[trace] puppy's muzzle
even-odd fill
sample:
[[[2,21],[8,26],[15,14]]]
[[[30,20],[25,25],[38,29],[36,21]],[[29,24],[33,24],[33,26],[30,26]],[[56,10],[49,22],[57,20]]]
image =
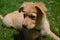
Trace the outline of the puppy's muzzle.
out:
[[[22,24],[23,28],[27,28],[27,25],[23,24],[23,26]]]

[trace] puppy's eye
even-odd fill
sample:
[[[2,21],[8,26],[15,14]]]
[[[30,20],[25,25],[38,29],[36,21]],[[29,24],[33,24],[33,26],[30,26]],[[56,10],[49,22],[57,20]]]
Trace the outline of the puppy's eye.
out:
[[[24,14],[24,18],[28,15]]]
[[[36,16],[28,16],[33,20],[37,19],[36,18]]]

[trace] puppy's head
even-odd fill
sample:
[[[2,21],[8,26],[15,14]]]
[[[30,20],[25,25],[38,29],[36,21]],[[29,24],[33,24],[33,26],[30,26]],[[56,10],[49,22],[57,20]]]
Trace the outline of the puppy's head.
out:
[[[37,21],[40,21],[42,17],[43,13],[44,15],[47,10],[42,2],[38,3],[28,2],[26,2],[22,4],[19,10],[19,12],[23,11],[24,13],[24,21],[23,26],[28,28],[29,29],[30,29],[34,28]],[[40,16],[40,20],[39,19]],[[36,20],[37,19],[39,20]],[[38,22],[38,23],[39,23],[40,22]]]

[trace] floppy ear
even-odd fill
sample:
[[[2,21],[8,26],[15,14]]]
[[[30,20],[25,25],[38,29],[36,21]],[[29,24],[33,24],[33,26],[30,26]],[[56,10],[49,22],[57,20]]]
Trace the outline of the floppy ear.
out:
[[[47,11],[47,8],[46,8],[44,3],[42,2],[38,2],[40,3],[36,3],[36,6],[44,13],[48,12]]]
[[[36,7],[37,13],[36,23],[35,27],[36,25],[38,29],[40,25],[41,25],[44,18],[47,11],[47,8],[46,8],[44,3],[42,2],[37,3],[35,5],[35,9]]]
[[[42,21],[44,15],[42,11],[39,7],[36,6],[35,9],[36,7],[37,13],[36,23],[35,27],[36,25],[38,29],[40,25],[41,25]]]
[[[23,7],[21,7],[20,9],[19,7],[19,12],[23,11]]]
[[[25,1],[20,7],[19,10],[19,12],[23,11],[24,7],[26,3]]]

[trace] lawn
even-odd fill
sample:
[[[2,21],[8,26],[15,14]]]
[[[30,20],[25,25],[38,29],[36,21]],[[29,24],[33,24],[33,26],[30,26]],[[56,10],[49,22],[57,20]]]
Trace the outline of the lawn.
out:
[[[51,28],[50,26],[51,30],[52,31],[57,35],[60,37],[60,8],[59,10],[60,6],[60,0],[0,0],[0,14],[4,15],[3,16],[7,14],[16,10],[18,10],[19,6],[24,2],[26,1],[27,2],[38,2],[43,1],[45,3],[48,10],[47,14],[46,12],[47,16],[47,17],[49,21]],[[4,26],[3,28],[2,24],[2,20],[0,18],[0,40],[14,40],[14,39],[13,35],[15,34],[19,34],[18,33],[15,29],[8,28]],[[52,40],[50,37],[44,38],[41,37],[40,40]]]

